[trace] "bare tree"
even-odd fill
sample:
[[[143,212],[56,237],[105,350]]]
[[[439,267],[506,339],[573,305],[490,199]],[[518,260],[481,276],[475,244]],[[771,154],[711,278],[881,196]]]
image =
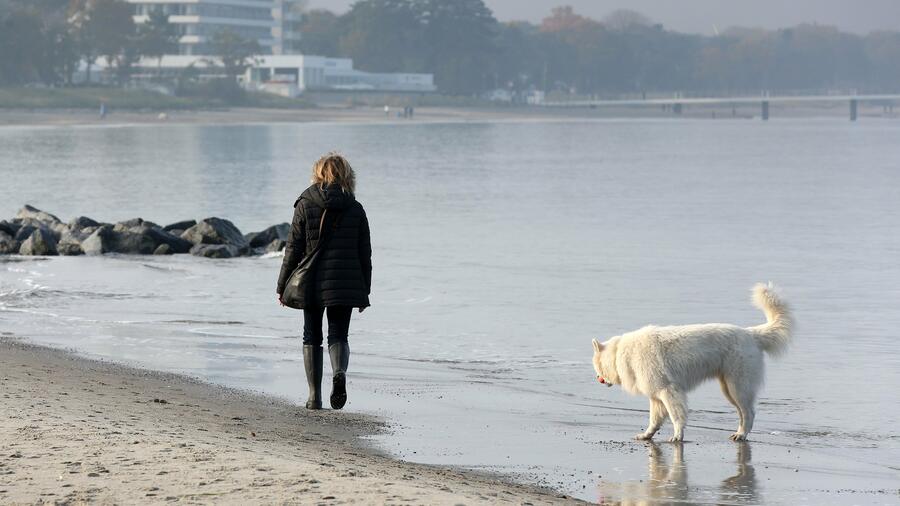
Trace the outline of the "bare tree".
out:
[[[612,12],[603,18],[602,22],[609,29],[617,31],[624,31],[636,27],[646,27],[652,24],[651,19],[643,14],[632,10],[624,9],[620,9]]]

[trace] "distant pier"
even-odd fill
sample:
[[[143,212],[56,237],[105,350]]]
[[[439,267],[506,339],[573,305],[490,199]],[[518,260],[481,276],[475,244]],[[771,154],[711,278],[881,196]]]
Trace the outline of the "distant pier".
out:
[[[871,95],[809,95],[787,96],[729,97],[703,97],[689,98],[681,97],[613,100],[591,100],[549,101],[539,104],[544,107],[573,108],[592,108],[626,106],[656,106],[661,107],[665,110],[670,110],[675,114],[681,114],[684,107],[692,105],[712,105],[731,106],[733,113],[738,105],[757,105],[760,109],[760,118],[765,121],[769,119],[770,104],[776,103],[783,104],[828,103],[842,102],[848,104],[850,121],[856,121],[858,116],[858,107],[860,103],[881,103],[892,110],[894,102],[900,102],[900,94],[875,94]]]

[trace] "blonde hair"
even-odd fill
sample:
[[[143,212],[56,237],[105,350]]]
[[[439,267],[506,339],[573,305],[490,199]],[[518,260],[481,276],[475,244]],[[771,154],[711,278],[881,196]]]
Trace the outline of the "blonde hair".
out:
[[[313,166],[312,177],[312,184],[317,184],[321,187],[337,184],[341,187],[344,192],[354,193],[356,181],[355,173],[348,161],[341,155],[336,152],[329,152],[316,161]]]

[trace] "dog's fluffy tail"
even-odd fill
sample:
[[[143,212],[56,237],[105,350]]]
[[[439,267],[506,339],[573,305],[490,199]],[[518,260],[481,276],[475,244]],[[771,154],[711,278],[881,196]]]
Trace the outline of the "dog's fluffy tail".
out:
[[[772,284],[757,283],[753,288],[752,293],[753,304],[764,312],[768,323],[751,328],[762,350],[774,357],[784,352],[791,339],[793,323],[789,307],[777,294]]]

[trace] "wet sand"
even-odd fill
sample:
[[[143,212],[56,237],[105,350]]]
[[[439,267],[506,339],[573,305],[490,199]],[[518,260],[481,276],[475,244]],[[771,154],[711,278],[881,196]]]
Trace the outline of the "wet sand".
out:
[[[0,343],[0,504],[160,503],[331,504],[556,504],[577,502],[546,490],[511,484],[490,475],[435,466],[408,464],[382,455],[366,444],[364,438],[384,430],[379,419],[347,412],[312,412],[273,398],[213,386],[181,376],[147,371],[76,357],[65,352],[4,339]]]

